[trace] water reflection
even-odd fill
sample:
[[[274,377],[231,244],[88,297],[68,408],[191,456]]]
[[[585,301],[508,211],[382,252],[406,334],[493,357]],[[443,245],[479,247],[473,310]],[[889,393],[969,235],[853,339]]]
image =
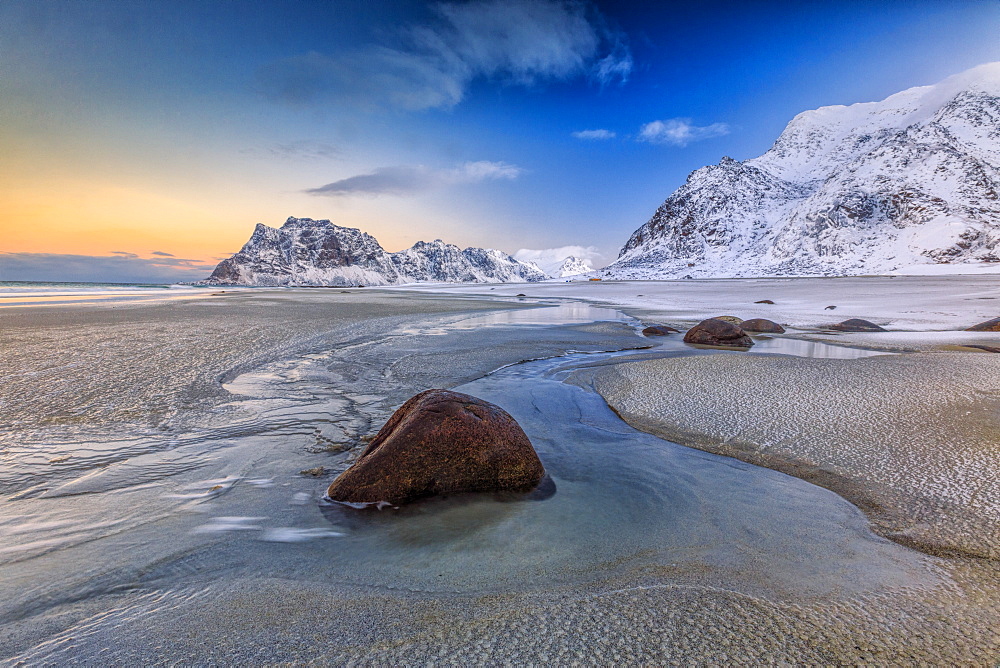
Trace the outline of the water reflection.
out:
[[[830,344],[814,341],[782,337],[760,336],[754,338],[755,345],[749,351],[753,353],[781,354],[809,358],[836,359],[857,359],[880,355],[892,354],[885,351],[870,350]]]
[[[621,321],[627,319],[622,313],[614,309],[576,303],[544,307],[503,311],[464,319],[449,325],[449,329],[472,329],[485,326],[504,325],[555,325],[582,324],[603,321]]]

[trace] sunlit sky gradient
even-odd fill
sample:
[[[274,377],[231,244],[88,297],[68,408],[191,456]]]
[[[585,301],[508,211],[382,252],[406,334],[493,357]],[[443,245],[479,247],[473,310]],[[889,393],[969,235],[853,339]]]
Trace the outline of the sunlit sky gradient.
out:
[[[215,262],[239,249],[258,221],[277,227],[290,215],[327,219],[372,233],[391,252],[425,238],[513,251],[576,245],[595,248],[597,267],[613,260],[624,241],[693,170],[727,156],[742,160],[765,152],[793,115],[818,106],[880,99],[907,87],[929,84],[984,62],[1000,60],[1000,1],[596,3],[481,1],[466,3],[316,1],[312,2],[3,0],[0,11],[0,280],[192,280],[205,276]]]

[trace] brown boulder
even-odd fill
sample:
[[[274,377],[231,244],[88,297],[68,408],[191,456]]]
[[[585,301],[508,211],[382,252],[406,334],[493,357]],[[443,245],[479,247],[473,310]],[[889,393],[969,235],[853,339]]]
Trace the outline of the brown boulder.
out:
[[[472,396],[441,389],[431,389],[415,395],[394,413],[353,465],[332,482],[328,490],[331,500],[353,503],[389,503],[397,506],[427,497],[468,492],[512,491],[532,491],[544,477],[544,469],[528,438],[514,419],[500,407]]]
[[[734,316],[726,315],[720,316],[714,316],[713,319],[721,320],[730,323],[734,325],[740,326],[743,320],[738,317]]]
[[[769,333],[780,334],[786,331],[781,325],[767,319],[759,318],[755,318],[743,322],[740,326],[745,332],[764,333]]]
[[[846,332],[883,332],[888,331],[869,321],[861,319],[849,319],[839,323],[828,326],[827,329]]]
[[[1000,331],[1000,318],[996,318],[980,323],[966,329],[965,331],[980,331],[995,332]]]
[[[746,334],[742,328],[730,322],[716,318],[711,318],[705,320],[688,330],[683,339],[685,343],[713,346],[748,348],[754,345],[752,339]]]
[[[671,333],[678,333],[680,330],[664,325],[653,325],[647,327],[642,330],[642,334],[646,336],[665,336]]]

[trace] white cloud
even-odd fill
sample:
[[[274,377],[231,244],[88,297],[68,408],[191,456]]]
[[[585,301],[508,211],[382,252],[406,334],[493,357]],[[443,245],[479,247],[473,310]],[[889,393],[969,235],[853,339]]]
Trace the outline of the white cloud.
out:
[[[442,3],[435,7],[439,19],[433,25],[411,26],[402,30],[400,44],[389,46],[371,46],[360,51],[333,56],[310,52],[273,63],[260,71],[261,91],[270,97],[297,104],[321,103],[331,99],[367,107],[391,106],[411,110],[452,107],[461,101],[470,83],[477,78],[489,78],[528,86],[544,79],[565,79],[588,74],[603,85],[625,81],[633,68],[632,57],[621,35],[611,34],[586,4],[565,0],[480,0],[466,3]]]
[[[578,139],[589,140],[604,140],[611,139],[616,137],[616,133],[605,129],[595,129],[589,130],[576,131],[572,133],[572,136]]]
[[[316,188],[305,190],[309,194],[327,196],[335,196],[366,195],[370,196],[389,195],[403,196],[416,194],[436,188],[494,180],[514,180],[524,171],[519,167],[504,162],[474,161],[465,163],[454,168],[436,169],[421,165],[411,166],[397,166],[377,168],[370,173],[349,177]]]
[[[559,269],[567,258],[571,256],[592,263],[603,256],[592,246],[586,247],[575,245],[569,245],[562,247],[538,250],[530,249],[520,249],[513,254],[514,259],[524,262],[531,262],[537,265],[542,271],[551,276],[557,276]]]
[[[675,118],[666,120],[656,120],[642,126],[638,137],[639,141],[657,144],[665,144],[683,147],[693,142],[729,134],[730,128],[726,123],[715,123],[705,126],[696,126],[692,124],[690,118]]]

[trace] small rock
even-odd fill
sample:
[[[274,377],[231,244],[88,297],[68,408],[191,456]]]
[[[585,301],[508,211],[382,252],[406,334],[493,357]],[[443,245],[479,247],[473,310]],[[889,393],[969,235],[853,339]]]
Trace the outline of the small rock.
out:
[[[965,346],[965,347],[977,349],[987,352],[992,353],[1000,353],[1000,347],[986,345],[974,344],[970,344]]]
[[[710,318],[692,327],[685,335],[683,341],[687,343],[714,346],[749,348],[755,344],[739,325],[717,318]]]
[[[678,333],[680,330],[664,325],[653,325],[647,327],[642,330],[642,334],[645,336],[665,336],[671,333]]]
[[[528,438],[512,416],[498,406],[472,396],[441,389],[432,389],[415,395],[393,414],[353,465],[332,482],[327,493],[335,501],[370,504],[382,502],[399,505],[434,496],[471,492],[532,491],[542,481],[545,471]]]
[[[527,296],[523,293],[518,293],[518,294],[514,296],[518,297],[525,297]]]
[[[765,300],[760,300],[753,303],[758,304],[771,304],[771,305],[775,304],[775,302],[769,299],[763,299]]]
[[[826,306],[824,310],[835,310],[837,307],[834,305],[829,305],[831,306]]]
[[[747,332],[780,334],[786,331],[781,325],[767,319],[760,318],[756,318],[744,321],[740,326],[743,330]]]
[[[965,331],[980,331],[995,332],[1000,331],[1000,317],[999,317],[975,325],[966,329]]]
[[[321,477],[326,474],[327,470],[324,466],[318,466],[313,468],[303,470],[298,473],[301,475],[313,477]]]
[[[830,326],[826,329],[848,332],[883,332],[888,331],[883,328],[869,321],[861,319],[849,319],[839,323]]]

